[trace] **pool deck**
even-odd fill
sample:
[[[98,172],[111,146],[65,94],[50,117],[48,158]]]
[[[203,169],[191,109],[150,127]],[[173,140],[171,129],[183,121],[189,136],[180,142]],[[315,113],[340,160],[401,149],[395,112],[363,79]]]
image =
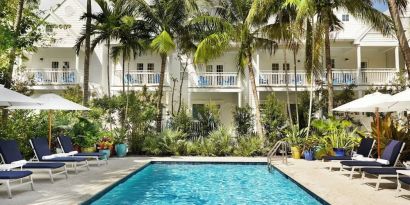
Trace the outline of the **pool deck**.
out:
[[[63,176],[56,176],[55,183],[51,184],[48,177],[45,173],[34,173],[35,191],[32,191],[26,186],[19,187],[12,190],[13,195],[13,199],[8,199],[5,190],[5,186],[0,186],[0,204],[5,205],[34,204],[38,205],[43,204],[77,204],[88,199],[116,182],[132,172],[142,167],[151,161],[173,161],[196,162],[266,162],[266,158],[262,157],[254,158],[232,157],[135,157],[133,156],[124,158],[113,158],[109,160],[109,164],[98,167],[94,165],[90,167],[90,171],[82,170],[76,175],[71,171],[67,181]],[[294,160],[290,159],[287,166],[277,161],[273,163],[277,168],[331,204],[379,204],[383,205],[392,204],[410,204],[410,199],[401,198],[396,198],[395,184],[382,184],[380,191],[375,191],[373,186],[366,184],[360,179],[349,180],[348,177],[343,175],[338,172],[329,172],[325,167],[329,165],[318,161],[310,162],[303,160]],[[410,192],[402,192],[410,197]]]

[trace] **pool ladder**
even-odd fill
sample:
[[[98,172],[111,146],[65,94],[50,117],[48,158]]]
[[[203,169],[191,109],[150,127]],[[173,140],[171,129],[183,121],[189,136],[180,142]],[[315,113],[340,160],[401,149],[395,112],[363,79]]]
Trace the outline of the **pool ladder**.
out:
[[[276,142],[273,148],[268,152],[267,157],[268,168],[269,170],[273,167],[272,163],[272,159],[276,156],[277,152],[279,151],[281,155],[282,163],[287,164],[287,160],[288,156],[289,145],[287,142],[283,141],[279,141],[277,142]]]

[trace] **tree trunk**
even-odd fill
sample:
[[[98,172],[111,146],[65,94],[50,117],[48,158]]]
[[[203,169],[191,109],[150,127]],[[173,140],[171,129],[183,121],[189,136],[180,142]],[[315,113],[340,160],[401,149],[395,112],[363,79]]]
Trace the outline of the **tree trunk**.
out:
[[[161,132],[162,128],[162,113],[163,115],[162,103],[163,91],[165,75],[165,71],[167,56],[166,54],[160,54],[161,56],[161,63],[160,80],[158,90],[158,95],[157,112],[158,110],[156,129],[157,127],[157,132]]]
[[[86,20],[86,30],[85,49],[84,69],[84,78],[83,87],[84,91],[83,96],[83,103],[86,107],[87,106],[89,101],[89,79],[90,61],[91,49],[90,44],[91,36],[91,16],[90,18],[91,12],[91,0],[87,0],[87,15],[88,13]]]
[[[329,19],[326,20],[325,37],[325,58],[327,77],[328,97],[328,117],[333,116],[333,99],[334,95],[333,84],[332,67],[331,60],[330,41],[330,24]]]
[[[299,121],[298,103],[298,92],[297,87],[298,89],[297,82],[297,56],[296,58],[297,53],[297,49],[295,48],[294,47],[293,54],[294,70],[294,77],[295,83],[294,81],[295,93],[295,102],[296,122],[298,126],[300,126]]]
[[[400,17],[400,13],[396,0],[389,0],[387,1],[390,13],[391,16],[394,24],[396,35],[399,42],[399,45],[405,61],[405,64],[407,68],[408,77],[410,80],[410,48],[403,27]]]
[[[180,85],[179,96],[179,102],[178,109],[177,113],[180,113],[182,104],[182,91],[184,80],[185,74],[188,64],[188,59],[185,64],[185,66],[183,66],[183,74]]]
[[[283,68],[285,71],[285,81],[287,104],[287,111],[289,119],[291,125],[293,125],[293,122],[291,108],[290,104],[289,89],[289,79],[287,61],[287,56],[286,47],[284,50],[284,63]]]
[[[125,92],[125,79],[126,81],[125,76],[125,57],[126,53],[125,48],[123,48],[122,55],[122,80],[123,78],[122,83],[122,90],[124,94]]]
[[[309,17],[306,23],[306,34],[305,53],[306,57],[305,58],[305,70],[308,72],[310,81],[310,89],[309,106],[308,117],[307,132],[307,136],[309,136],[311,123],[312,110],[313,102],[313,93],[314,79],[313,74],[314,76],[313,67],[313,29],[311,21],[311,17]]]
[[[12,78],[14,65],[16,58],[17,42],[20,35],[21,19],[22,21],[24,6],[25,0],[19,0],[19,3],[17,8],[17,12],[13,28],[14,35],[13,36],[13,47],[12,47],[8,57],[9,61],[7,69],[5,73],[4,74],[4,87],[10,89],[12,85]],[[6,109],[2,109],[2,117],[3,123],[7,123],[8,114],[8,110]]]
[[[171,115],[174,116],[174,98],[175,88],[177,80],[177,78],[174,78],[172,79],[173,83],[172,91],[171,102]]]
[[[252,61],[252,55],[250,51],[247,52],[249,61],[248,62],[249,78],[252,89],[253,94],[254,98],[255,108],[255,118],[257,133],[260,137],[262,139],[264,139],[262,127],[261,122],[261,118],[259,101],[259,97],[257,93],[255,78]]]
[[[108,92],[108,96],[109,100],[111,98],[110,77],[110,38],[108,38],[107,41],[107,80]]]

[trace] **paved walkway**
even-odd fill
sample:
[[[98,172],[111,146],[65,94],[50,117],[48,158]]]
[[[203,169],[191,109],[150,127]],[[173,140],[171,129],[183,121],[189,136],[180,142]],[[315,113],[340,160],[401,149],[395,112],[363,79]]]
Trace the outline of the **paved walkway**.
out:
[[[62,176],[58,176],[54,184],[51,184],[47,175],[39,173],[34,174],[35,191],[30,191],[28,186],[19,187],[13,190],[14,199],[8,199],[5,190],[4,186],[0,186],[0,205],[6,205],[33,204],[37,205],[48,204],[62,205],[67,204],[77,204],[90,198],[97,193],[139,168],[152,161],[190,161],[246,162],[265,162],[266,158],[219,157],[165,157],[161,158],[155,157],[128,157],[124,158],[111,158],[108,165],[96,166],[92,166],[90,171],[82,170],[76,175],[71,171],[68,181]],[[338,172],[330,172],[324,168],[328,164],[320,162],[310,162],[303,160],[294,160],[290,159],[288,165],[284,165],[276,161],[276,167],[327,201],[333,204],[370,204],[375,205],[410,204],[410,199],[396,198],[394,186],[383,184],[384,189],[376,192],[372,186],[368,185],[362,185],[363,181],[359,179],[350,180]]]

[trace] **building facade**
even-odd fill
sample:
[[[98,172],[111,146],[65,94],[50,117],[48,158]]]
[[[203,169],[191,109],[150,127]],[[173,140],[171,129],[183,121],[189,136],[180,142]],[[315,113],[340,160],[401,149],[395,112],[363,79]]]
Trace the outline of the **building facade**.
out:
[[[227,126],[231,126],[233,122],[232,115],[235,106],[254,105],[253,97],[247,76],[239,73],[235,62],[237,51],[233,48],[220,57],[211,61],[206,65],[194,65],[191,59],[184,56],[179,56],[176,51],[167,57],[167,63],[165,81],[165,93],[163,101],[165,108],[164,113],[171,112],[171,104],[177,106],[179,99],[180,85],[182,81],[182,96],[183,102],[193,114],[196,108],[211,101],[219,105],[221,121]],[[351,15],[343,11],[338,11],[337,15],[342,20],[344,29],[332,33],[331,51],[333,72],[333,83],[336,91],[342,90],[345,86],[353,84],[358,86],[354,88],[358,96],[362,94],[368,87],[392,85],[396,82],[400,68],[404,68],[404,63],[398,47],[398,41],[392,36],[384,36],[364,23],[357,20]],[[79,20],[80,16],[86,11],[86,0],[64,0],[61,4],[53,6],[46,17],[46,21],[56,26],[45,28],[44,32],[54,35],[54,40],[48,45],[39,46],[38,51],[31,53],[27,53],[28,60],[21,62],[27,73],[32,76],[35,82],[33,89],[37,92],[60,92],[70,86],[82,85],[83,77],[84,49],[77,53],[73,47],[84,25],[84,21]],[[121,60],[115,60],[107,57],[107,45],[101,44],[96,47],[91,57],[90,74],[90,89],[99,97],[111,90],[114,94],[122,91],[123,80],[133,90],[141,90],[143,86],[147,86],[150,91],[155,91],[159,85],[160,67],[161,61],[159,55],[149,52],[125,62],[125,78],[123,78]],[[295,54],[291,51],[280,46],[275,52],[260,50],[256,51],[252,60],[259,97],[262,103],[270,93],[274,92],[280,100],[286,100],[286,79],[288,79],[289,89],[294,96],[294,86],[297,85],[298,92],[311,89],[304,66],[304,47]],[[404,25],[409,24],[406,12],[403,17]],[[323,75],[313,82],[326,81]],[[172,97],[172,86],[176,83],[174,97]],[[98,9],[94,4],[93,8],[97,13]],[[111,66],[107,74],[107,64]],[[296,76],[293,70],[296,66]],[[108,73],[110,81],[108,86]]]

